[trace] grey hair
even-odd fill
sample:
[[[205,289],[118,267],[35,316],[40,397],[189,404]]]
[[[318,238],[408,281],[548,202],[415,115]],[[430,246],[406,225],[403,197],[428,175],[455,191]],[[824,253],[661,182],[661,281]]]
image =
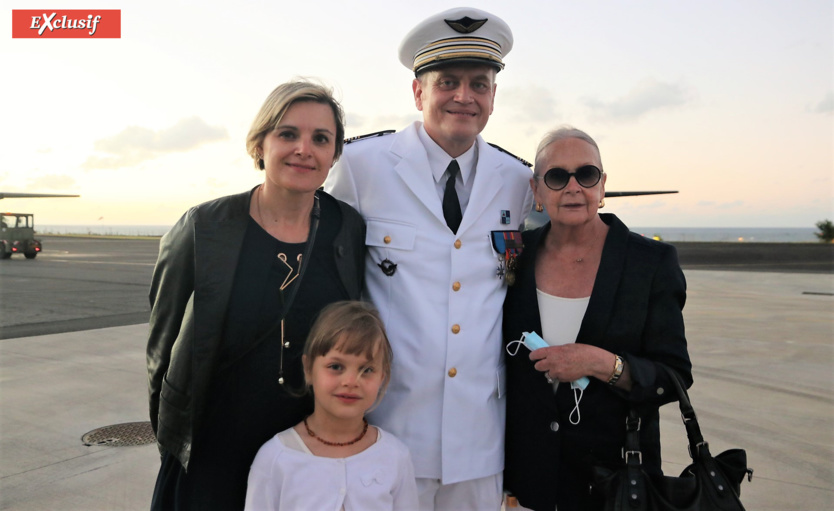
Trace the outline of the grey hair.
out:
[[[546,149],[554,142],[561,140],[573,138],[585,141],[596,149],[597,153],[600,157],[600,171],[604,170],[602,167],[601,157],[599,147],[593,138],[585,132],[572,126],[564,125],[545,134],[537,148],[535,158],[534,177],[538,181],[541,177],[540,173],[535,172],[535,170],[542,169],[542,172],[546,172],[545,165]]]

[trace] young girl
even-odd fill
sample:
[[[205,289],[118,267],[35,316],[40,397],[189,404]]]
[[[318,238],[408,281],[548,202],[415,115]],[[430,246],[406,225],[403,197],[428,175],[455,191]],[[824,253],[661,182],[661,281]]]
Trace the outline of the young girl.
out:
[[[246,510],[345,510],[410,510],[418,507],[414,470],[407,447],[392,435],[368,424],[364,414],[380,401],[390,380],[392,353],[383,325],[376,310],[366,302],[336,302],[324,308],[314,324],[307,339],[302,360],[308,390],[313,390],[314,412],[294,427],[279,433],[261,447],[250,469],[246,499]]]

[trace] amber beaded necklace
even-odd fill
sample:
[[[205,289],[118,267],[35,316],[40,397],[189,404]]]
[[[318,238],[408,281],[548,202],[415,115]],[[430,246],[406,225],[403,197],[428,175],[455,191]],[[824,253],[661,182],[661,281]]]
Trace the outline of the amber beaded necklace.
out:
[[[368,423],[367,419],[363,418],[363,422],[364,424],[362,432],[354,439],[350,441],[346,442],[331,442],[324,439],[318,436],[312,431],[308,425],[307,421],[307,417],[303,418],[303,423],[309,436],[328,446],[333,446],[337,447],[353,445],[362,439],[366,435],[368,428]]]

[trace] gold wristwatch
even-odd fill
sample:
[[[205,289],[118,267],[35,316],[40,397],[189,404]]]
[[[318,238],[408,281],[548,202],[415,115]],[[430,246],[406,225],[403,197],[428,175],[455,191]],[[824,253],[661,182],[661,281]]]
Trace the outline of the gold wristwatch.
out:
[[[608,380],[608,385],[615,385],[620,378],[622,374],[624,366],[624,362],[621,356],[615,355],[614,369],[611,375]]]

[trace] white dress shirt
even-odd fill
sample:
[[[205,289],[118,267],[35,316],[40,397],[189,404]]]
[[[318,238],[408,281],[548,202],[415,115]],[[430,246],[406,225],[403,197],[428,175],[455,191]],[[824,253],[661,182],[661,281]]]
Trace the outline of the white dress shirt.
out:
[[[457,160],[460,170],[456,178],[455,188],[460,202],[461,212],[465,213],[473,187],[475,172],[478,156],[477,144],[473,144],[466,152],[456,158],[451,158],[428,134],[422,124],[417,135],[425,148],[439,198],[442,202],[445,192],[445,188],[448,177],[446,170],[452,159]]]

